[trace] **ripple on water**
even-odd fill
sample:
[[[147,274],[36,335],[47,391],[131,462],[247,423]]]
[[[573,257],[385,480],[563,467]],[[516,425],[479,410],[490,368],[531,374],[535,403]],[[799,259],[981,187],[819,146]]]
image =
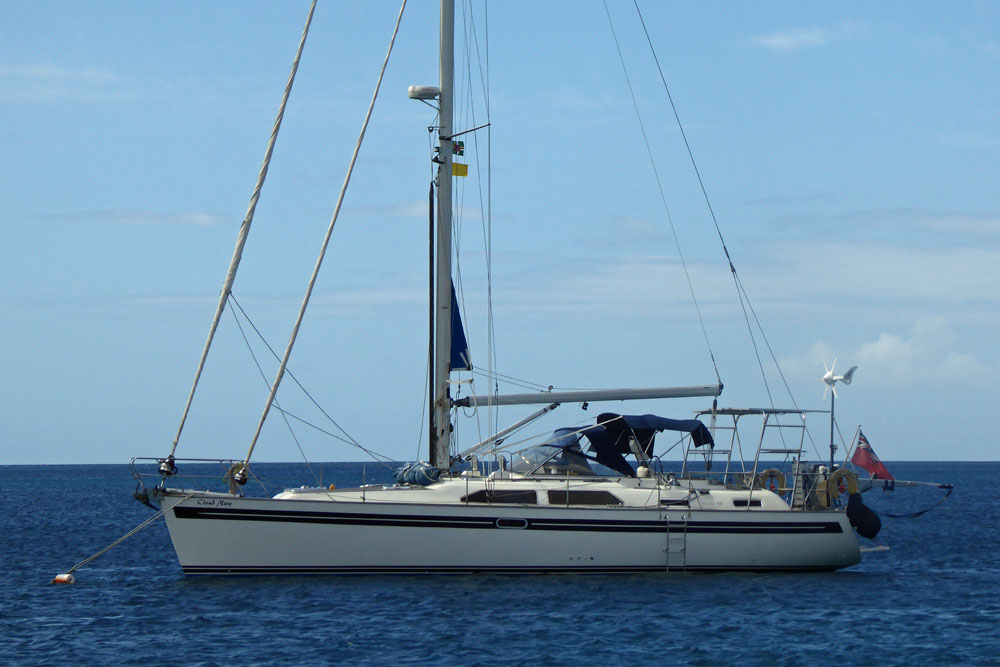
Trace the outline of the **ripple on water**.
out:
[[[8,493],[0,519],[0,600],[0,663],[133,664],[140,661],[191,664],[435,663],[552,665],[606,663],[797,665],[818,661],[864,664],[997,664],[1000,605],[996,554],[1000,552],[1000,463],[949,468],[964,485],[940,509],[913,520],[885,519],[891,551],[871,555],[850,571],[819,575],[735,574],[705,575],[356,577],[192,579],[182,577],[163,525],[154,526],[80,571],[75,586],[47,586],[52,576],[103,547],[149,516],[149,510],[130,499],[131,485],[126,466],[0,467],[0,490],[18,488],[17,501]],[[907,467],[931,480],[937,468],[924,464],[898,464],[897,476],[906,477]],[[74,483],[74,504],[90,514],[66,511],[64,489],[69,479]],[[872,499],[897,511],[904,499],[899,491]]]

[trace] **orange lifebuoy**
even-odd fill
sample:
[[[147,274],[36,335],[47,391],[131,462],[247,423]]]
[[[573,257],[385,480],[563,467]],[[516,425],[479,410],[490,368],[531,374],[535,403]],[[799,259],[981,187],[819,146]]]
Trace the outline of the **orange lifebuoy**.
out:
[[[783,473],[776,469],[767,469],[762,472],[760,476],[760,487],[780,494],[785,487],[785,477]]]
[[[858,492],[858,478],[855,472],[842,468],[834,472],[829,478],[827,482],[827,488],[830,504],[840,496],[844,492],[841,485],[846,479],[847,491],[850,495]]]

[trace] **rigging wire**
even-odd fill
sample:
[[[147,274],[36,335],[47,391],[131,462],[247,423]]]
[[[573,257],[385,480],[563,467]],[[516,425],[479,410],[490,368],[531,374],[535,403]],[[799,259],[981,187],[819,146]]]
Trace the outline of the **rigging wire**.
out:
[[[751,340],[761,373],[766,392],[773,408],[775,404],[750,320],[751,314],[776,370],[795,409],[799,410],[798,405],[757,314],[753,306],[745,286],[739,276],[727,246],[701,174],[672,96],[648,29],[637,0],[633,0],[636,11],[675,119],[718,237],[733,277]],[[811,444],[819,457],[819,452],[810,432],[806,428]]]
[[[307,468],[318,485],[320,484],[319,479],[312,467],[302,447],[300,442],[287,418],[285,411],[282,408],[275,397],[275,406],[282,415],[289,432],[299,451]],[[235,310],[230,309],[234,319],[249,352],[265,385],[269,386],[267,377],[251,345],[244,329]],[[230,293],[230,297],[235,303],[235,298]],[[239,311],[243,312],[242,307]]]
[[[238,234],[233,256],[220,295],[217,307],[186,403],[169,456],[174,456],[183,429],[220,320],[238,270],[244,248],[253,220],[255,211],[269,167],[271,158],[286,107],[293,85],[316,5],[316,0],[313,0],[311,4],[292,66],[267,146],[256,184],[250,199],[246,213]]]
[[[461,247],[464,213],[465,182],[461,179],[456,179],[452,173],[452,225],[450,231],[451,235],[452,267],[453,274],[450,278],[459,310],[459,316],[464,322],[464,284],[462,280]],[[465,86],[468,77],[464,75],[455,77],[453,83],[457,86],[457,90],[453,90],[453,123],[450,129],[453,135],[463,123],[468,91]],[[462,2],[462,17],[466,70],[468,67],[468,16],[466,10],[467,3]],[[452,427],[449,437],[449,456],[451,456],[456,437],[454,420],[449,416]],[[448,141],[453,148],[456,140],[452,139]],[[452,312],[452,326],[456,315]]]
[[[420,453],[423,447],[424,427],[427,417],[428,396],[431,389],[431,378],[433,370],[433,316],[430,316],[428,339],[427,368],[424,387],[424,395],[420,405],[421,425],[417,440],[417,449],[414,460],[420,462]],[[440,127],[440,109],[429,105],[437,110],[431,125],[427,127],[429,180],[431,188],[429,196],[429,216],[433,216],[435,212],[433,208],[433,191],[436,181],[436,164],[434,160],[434,130]],[[431,228],[429,232],[428,242],[429,260],[428,264],[429,274],[428,280],[429,300],[429,309],[433,312],[434,260],[434,241],[433,218],[430,223]]]
[[[777,360],[775,353],[765,333],[762,325],[750,300],[747,294],[747,305],[757,327],[761,334],[762,339],[767,349],[776,370],[795,409],[799,410],[798,404],[787,380],[780,365]],[[818,458],[822,458],[817,445],[807,426],[805,431]],[[739,279],[740,288],[744,295],[747,291]]]
[[[463,46],[464,62],[464,74],[460,80],[461,88],[459,114],[467,114],[470,126],[478,126],[474,77],[473,72],[473,59],[477,62],[479,79],[485,104],[487,120],[486,125],[488,136],[490,119],[488,84],[488,48],[485,73],[483,56],[476,27],[477,20],[471,1],[462,3],[464,32]],[[491,222],[490,203],[491,172],[489,166],[490,146],[487,142],[486,199],[484,203],[482,164],[478,133],[472,132],[471,141],[475,163],[477,191],[486,258],[487,304],[487,365],[491,368],[494,364],[495,349],[493,345],[494,332],[492,318],[492,277],[490,235]],[[461,236],[466,188],[461,180],[460,185],[455,188],[457,211],[454,235],[456,278],[456,290],[463,321],[468,322],[461,262]],[[493,433],[498,416],[493,408],[487,410],[487,431]],[[483,430],[478,407],[468,416],[475,416],[478,435],[482,440]],[[483,374],[473,369],[472,385],[474,394],[475,376]],[[488,16],[488,8],[484,2],[484,15]],[[485,29],[488,36],[488,24]]]
[[[376,462],[381,458],[387,460],[392,460],[388,457],[380,454],[363,446],[344,429],[319,403],[290,370],[285,369],[287,374],[316,408],[342,433],[343,437],[330,434],[334,438],[351,445],[370,455]],[[276,360],[280,360],[280,358],[247,314],[234,295],[230,295],[230,299],[239,310],[258,337]],[[279,411],[322,431],[323,430],[281,409],[275,400],[275,406]]]
[[[391,472],[395,472],[396,469],[387,464],[396,462],[391,458],[368,449],[356,443],[351,442],[323,428],[292,413],[286,411],[276,405],[274,408],[291,418],[330,437],[355,446],[371,456],[375,462],[382,465]]]
[[[420,461],[420,456],[423,446],[423,440],[425,421],[427,418],[427,411],[425,408],[428,404],[428,394],[430,389],[431,375],[431,359],[430,354],[428,354],[425,374],[424,391],[421,403],[421,407],[420,414],[421,414],[419,435],[417,439],[417,446],[414,461]]]
[[[280,365],[253,437],[244,460],[241,477],[245,480],[245,472],[284,374],[319,272],[344,200],[347,188],[362,145],[399,29],[407,0],[403,0],[399,12],[386,55],[354,149],[350,163],[343,183],[315,265]]]
[[[545,385],[517,378],[494,371],[483,371],[474,369],[473,373],[495,381],[501,380],[514,385],[529,389],[534,389],[540,391],[546,391],[555,388],[551,385]]]
[[[645,35],[648,45],[681,135],[711,218],[733,277],[744,312],[744,316],[753,342],[767,392],[770,400],[771,395],[763,365],[760,359],[752,329],[747,312],[747,307],[753,308],[749,304],[749,296],[746,292],[739,278],[724,238],[716,215],[685,131],[664,74],[645,21],[637,0],[632,0]],[[769,342],[767,346],[770,351],[777,366],[777,361],[774,357]],[[742,304],[746,296],[747,306]],[[766,339],[762,326],[761,334]],[[755,313],[754,318],[760,326]]]
[[[479,39],[473,22],[473,35],[477,58],[480,68],[480,80],[482,84],[487,127],[486,156],[487,163],[486,168],[486,202],[484,207],[482,199],[482,179],[479,179],[480,207],[485,212],[483,226],[487,292],[487,347],[488,371],[493,371],[497,364],[495,340],[495,328],[493,306],[492,285],[492,180],[491,161],[492,157],[491,138],[491,129],[492,125],[489,88],[488,2],[484,0],[483,12],[484,22],[485,59],[480,51]],[[499,425],[499,406],[493,406],[490,415],[489,432],[493,433]],[[476,148],[477,162],[477,175],[479,170],[479,145],[478,136],[474,136],[473,140]],[[485,73],[482,67],[485,60]]]
[[[464,74],[462,78],[463,96],[466,101],[462,104],[463,110],[467,107],[470,127],[477,127],[474,87],[472,77],[472,57],[470,43],[473,38],[475,21],[471,1],[462,2],[464,32],[463,39],[464,65]],[[460,308],[462,319],[465,323],[469,322],[465,301],[464,282],[460,290]],[[476,154],[476,170],[480,209],[480,218],[482,221],[482,189],[480,183],[480,167],[478,154]],[[482,427],[478,407],[473,407],[472,414],[476,418],[477,436],[482,439]],[[461,189],[461,203],[463,207],[466,189],[463,182]],[[459,254],[460,248],[460,241],[456,239],[456,258]],[[471,140],[475,146],[476,132],[472,132]],[[470,381],[474,387],[474,375]],[[461,388],[461,383],[458,387],[460,396]],[[460,273],[460,261],[456,260],[459,267]],[[491,427],[488,422],[487,429]]]
[[[645,127],[642,119],[621,48],[606,0],[603,2],[609,25],[632,101],[662,202],[671,230],[686,280],[710,357],[718,382],[722,384],[721,378],[698,301],[695,294],[691,278],[670,211]]]
[[[485,108],[487,119],[487,187],[486,224],[485,237],[487,273],[486,279],[487,285],[487,343],[488,371],[495,372],[498,361],[496,350],[496,335],[493,304],[492,266],[493,258],[492,252],[493,244],[492,215],[492,133],[490,82],[488,0],[484,0],[484,21],[485,65],[484,88]],[[499,407],[495,407],[497,418],[499,418]]]

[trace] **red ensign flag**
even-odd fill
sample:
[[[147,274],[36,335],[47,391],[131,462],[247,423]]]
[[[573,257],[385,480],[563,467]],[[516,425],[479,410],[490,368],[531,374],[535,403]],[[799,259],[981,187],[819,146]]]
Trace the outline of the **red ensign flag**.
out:
[[[894,480],[894,478],[880,460],[873,450],[863,432],[859,432],[858,445],[851,459],[853,464],[869,472],[873,478],[888,480]]]

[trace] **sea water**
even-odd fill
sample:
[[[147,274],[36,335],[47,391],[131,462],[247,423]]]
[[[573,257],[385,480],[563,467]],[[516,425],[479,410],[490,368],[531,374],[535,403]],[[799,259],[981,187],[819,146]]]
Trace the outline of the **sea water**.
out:
[[[126,465],[0,466],[0,664],[268,664],[377,663],[500,664],[639,663],[711,665],[726,664],[1000,664],[1000,463],[888,462],[897,478],[955,484],[955,492],[943,504],[915,519],[888,518],[934,505],[945,492],[932,486],[865,493],[865,503],[884,514],[878,542],[892,549],[866,554],[858,566],[828,574],[495,575],[263,577],[184,577],[177,560],[161,520],[76,572],[75,585],[50,585],[49,580],[118,538],[154,513],[130,497],[134,482]],[[388,480],[389,473],[376,464],[332,463],[313,467],[312,475],[339,486]],[[313,483],[307,470],[290,464],[259,464],[254,468],[267,477]]]

